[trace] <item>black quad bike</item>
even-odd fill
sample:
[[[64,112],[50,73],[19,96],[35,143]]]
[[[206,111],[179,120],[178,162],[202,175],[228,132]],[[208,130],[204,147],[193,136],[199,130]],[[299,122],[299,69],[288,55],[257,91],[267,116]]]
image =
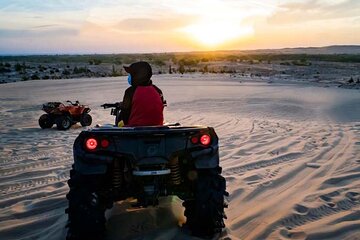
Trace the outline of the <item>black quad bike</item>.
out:
[[[68,183],[70,190],[67,196],[69,205],[66,211],[68,215],[68,229],[67,240],[90,239],[103,239],[106,233],[106,227],[105,210],[112,208],[114,202],[131,198],[137,199],[137,207],[155,206],[159,203],[158,199],[162,196],[176,195],[184,201],[186,221],[185,226],[194,236],[211,237],[220,232],[225,227],[224,222],[225,214],[223,208],[227,206],[223,197],[229,195],[226,191],[226,181],[221,175],[221,168],[219,164],[218,138],[213,128],[204,126],[193,126],[187,127],[174,124],[175,125],[135,127],[98,126],[81,132],[75,141],[73,146],[74,162]],[[117,116],[121,108],[120,102],[113,104],[104,104],[103,108],[112,107],[111,114]]]
[[[78,100],[74,102],[67,100],[66,104],[59,102],[50,102],[43,104],[42,109],[46,114],[41,115],[38,121],[39,125],[42,129],[53,127],[54,122],[59,130],[66,130],[70,128],[70,127],[78,122],[83,126],[90,126],[92,122],[92,117],[88,113],[92,110],[86,105],[81,105]]]

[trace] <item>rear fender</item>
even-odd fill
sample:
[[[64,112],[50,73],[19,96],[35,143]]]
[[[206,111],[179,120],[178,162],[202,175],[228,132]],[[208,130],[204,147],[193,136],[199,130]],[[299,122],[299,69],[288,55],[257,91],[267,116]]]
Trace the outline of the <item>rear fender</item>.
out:
[[[84,138],[83,138],[79,136],[75,141],[73,146],[74,166],[75,170],[80,173],[83,174],[104,174],[106,173],[108,168],[108,164],[112,162],[113,161],[113,157],[94,154],[85,152],[83,148],[83,144]]]
[[[83,111],[83,113],[88,113],[92,110],[91,109],[87,107],[88,108],[84,108]]]
[[[201,150],[195,151],[191,153],[191,157],[195,160],[195,167],[198,169],[202,169],[215,168],[219,166],[219,155],[218,146],[216,145],[215,147],[211,147]]]
[[[97,165],[91,164],[87,164],[81,161],[75,161],[74,165],[74,169],[78,172],[85,175],[98,174],[105,174],[107,171],[107,165],[103,164],[95,164]]]

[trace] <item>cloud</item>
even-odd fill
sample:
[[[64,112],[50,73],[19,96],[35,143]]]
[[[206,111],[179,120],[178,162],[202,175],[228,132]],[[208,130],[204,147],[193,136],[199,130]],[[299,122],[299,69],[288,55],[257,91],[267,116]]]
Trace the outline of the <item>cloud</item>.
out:
[[[72,11],[85,10],[90,8],[96,4],[100,4],[105,1],[97,1],[97,3],[93,3],[96,1],[86,0],[79,1],[67,0],[48,1],[38,0],[33,0],[29,1],[25,0],[1,0],[1,4],[0,11],[7,10],[5,11],[28,12],[42,12],[47,11],[45,12],[53,11],[51,12],[66,11]]]
[[[121,21],[117,24],[115,26],[116,29],[126,32],[162,32],[175,30],[182,27],[186,26],[192,22],[193,18],[194,17],[190,17],[184,18],[179,17],[175,18],[164,18],[160,19],[148,18],[133,18],[125,19]]]
[[[57,24],[47,24],[43,25],[40,25],[32,27],[36,29],[37,28],[50,28],[60,26]]]
[[[69,28],[54,28],[50,29],[31,30],[25,29],[15,29],[17,30],[11,29],[0,29],[0,34],[2,38],[37,38],[48,37],[69,36],[76,36],[79,32],[78,30]]]
[[[290,2],[280,5],[277,11],[269,18],[268,17],[268,22],[272,24],[291,24],[298,23],[300,24],[305,22],[323,20],[345,18],[351,18],[359,16],[360,6],[360,1],[356,0],[332,0],[328,1],[320,0],[309,0],[307,1],[294,1]]]

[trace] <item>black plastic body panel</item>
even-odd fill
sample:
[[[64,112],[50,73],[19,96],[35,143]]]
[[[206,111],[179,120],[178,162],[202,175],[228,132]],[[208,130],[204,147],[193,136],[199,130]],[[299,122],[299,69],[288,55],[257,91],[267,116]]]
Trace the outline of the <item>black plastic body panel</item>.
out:
[[[177,126],[171,127],[166,126],[152,127],[121,128],[109,126],[104,128],[100,126],[87,130],[81,132],[74,143],[74,156],[75,170],[83,174],[101,174],[106,173],[109,165],[116,159],[127,159],[131,161],[132,166],[137,166],[157,164],[165,164],[174,157],[180,154],[188,156],[194,161],[195,167],[200,169],[207,168],[214,168],[219,166],[218,138],[213,128],[209,127],[201,126],[181,127]],[[103,139],[107,139],[110,143],[109,147],[103,148],[99,147],[92,151],[87,150],[85,146],[85,140],[91,137],[96,138],[99,142]],[[205,146],[199,142],[195,144],[191,142],[191,137],[204,135],[202,134],[207,134],[211,136],[211,141],[209,145]]]

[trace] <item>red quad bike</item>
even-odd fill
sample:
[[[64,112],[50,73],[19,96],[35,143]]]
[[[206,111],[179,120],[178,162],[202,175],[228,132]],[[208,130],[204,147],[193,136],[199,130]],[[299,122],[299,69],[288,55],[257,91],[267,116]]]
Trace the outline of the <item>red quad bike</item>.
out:
[[[92,110],[88,106],[80,104],[79,101],[72,102],[68,100],[66,105],[60,102],[50,102],[43,104],[42,109],[46,114],[41,115],[38,122],[42,129],[53,127],[54,122],[59,130],[66,130],[70,128],[74,124],[78,122],[83,126],[90,126],[92,122],[92,117],[88,113]]]
[[[219,164],[219,154],[218,137],[213,127],[204,126],[182,126],[178,123],[161,126],[117,127],[118,118],[122,103],[109,103],[101,106],[105,108],[111,108],[111,115],[116,116],[115,125],[104,125],[82,131],[76,139],[73,146],[74,164],[70,172],[68,200],[68,207],[65,211],[68,215],[68,229],[67,240],[97,240],[106,239],[106,223],[105,210],[112,208],[114,202],[132,198],[137,199],[136,207],[142,207],[155,206],[159,204],[159,198],[172,195],[178,197],[183,200],[184,214],[187,220],[183,226],[185,231],[195,236],[209,238],[219,234],[225,226],[224,221],[225,216],[224,209],[227,205],[224,197],[229,195],[226,191],[226,180],[221,174],[221,168]]]

